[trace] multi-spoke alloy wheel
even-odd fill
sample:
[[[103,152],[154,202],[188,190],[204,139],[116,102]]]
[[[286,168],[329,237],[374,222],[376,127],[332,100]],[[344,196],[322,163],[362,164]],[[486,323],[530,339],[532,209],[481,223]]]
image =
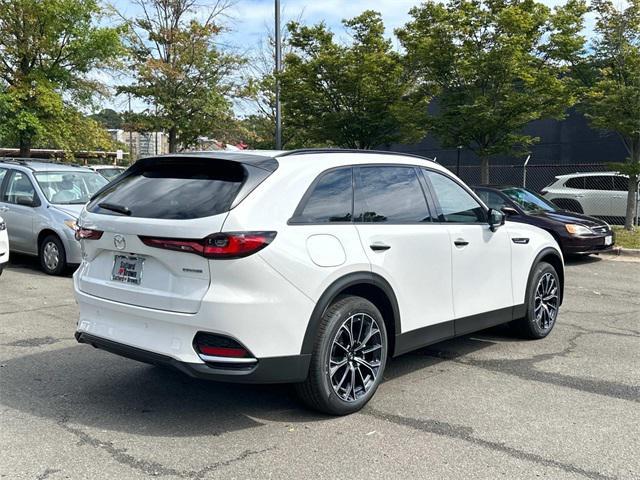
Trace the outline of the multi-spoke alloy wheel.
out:
[[[556,318],[558,310],[558,288],[555,276],[552,273],[548,272],[542,275],[537,284],[534,300],[534,309],[535,319],[542,330],[547,330],[552,326]]]
[[[58,267],[59,261],[59,251],[55,243],[51,242],[45,243],[43,254],[44,258],[44,262],[48,270],[54,271]]]
[[[344,401],[351,402],[356,400],[366,394],[375,383],[381,366],[382,350],[382,338],[379,326],[375,319],[365,313],[357,313],[349,317],[341,326],[336,333],[330,350],[329,367],[329,374],[334,392]]]

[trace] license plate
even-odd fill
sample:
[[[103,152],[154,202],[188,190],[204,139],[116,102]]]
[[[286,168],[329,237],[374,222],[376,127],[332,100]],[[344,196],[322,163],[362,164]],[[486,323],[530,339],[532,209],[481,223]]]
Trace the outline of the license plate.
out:
[[[607,246],[612,245],[613,241],[613,239],[612,235],[607,235],[605,238],[604,242],[605,246]]]
[[[114,260],[114,264],[112,272],[112,280],[136,285],[140,284],[142,276],[144,258],[124,255],[115,255]]]

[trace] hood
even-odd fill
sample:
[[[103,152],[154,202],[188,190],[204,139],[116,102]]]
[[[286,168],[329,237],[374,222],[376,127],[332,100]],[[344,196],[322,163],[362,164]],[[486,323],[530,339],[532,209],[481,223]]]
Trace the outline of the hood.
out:
[[[85,205],[83,204],[78,204],[68,205],[52,204],[51,207],[72,217],[75,219],[77,219]]]
[[[529,215],[540,218],[546,218],[553,221],[564,224],[580,224],[589,227],[602,226],[607,224],[605,222],[596,218],[581,214],[564,210],[560,210],[553,212],[543,212],[531,214]]]

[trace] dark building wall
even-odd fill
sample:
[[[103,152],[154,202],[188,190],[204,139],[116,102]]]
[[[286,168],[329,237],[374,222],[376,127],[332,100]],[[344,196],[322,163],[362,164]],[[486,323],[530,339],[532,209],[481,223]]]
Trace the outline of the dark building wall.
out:
[[[539,142],[532,147],[530,165],[590,165],[624,161],[628,154],[618,134],[597,131],[590,128],[586,118],[581,114],[575,111],[571,111],[566,119],[561,121],[551,120],[542,120],[533,122],[524,129],[525,134],[540,138]],[[443,149],[435,138],[428,136],[417,144],[391,144],[385,149],[437,158],[438,163],[446,165],[455,165],[457,158],[457,149]],[[490,160],[492,165],[521,165],[525,158],[509,157],[494,157]],[[473,153],[467,150],[461,150],[461,165],[479,165],[479,160]]]

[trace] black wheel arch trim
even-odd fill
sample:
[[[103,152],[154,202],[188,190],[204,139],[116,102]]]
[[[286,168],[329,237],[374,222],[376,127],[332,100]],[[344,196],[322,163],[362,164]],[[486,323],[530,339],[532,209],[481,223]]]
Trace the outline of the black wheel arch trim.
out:
[[[350,273],[336,280],[328,287],[325,290],[317,302],[309,320],[302,344],[301,354],[312,354],[314,343],[321,319],[327,309],[333,302],[338,295],[350,287],[363,284],[375,286],[384,292],[391,305],[394,317],[393,322],[396,335],[401,332],[401,328],[399,308],[396,296],[390,284],[381,276],[372,272],[363,271]],[[390,334],[387,335],[391,338]]]
[[[560,294],[559,305],[562,304],[564,297],[564,285],[565,281],[564,262],[561,254],[555,249],[551,247],[545,247],[537,254],[533,262],[527,279],[526,294],[528,293],[531,284],[533,271],[542,260],[544,258],[550,255],[554,256],[562,267],[560,271],[557,271],[560,282]],[[553,267],[557,269],[555,265],[552,265]],[[525,305],[526,303],[527,299],[525,299]]]

